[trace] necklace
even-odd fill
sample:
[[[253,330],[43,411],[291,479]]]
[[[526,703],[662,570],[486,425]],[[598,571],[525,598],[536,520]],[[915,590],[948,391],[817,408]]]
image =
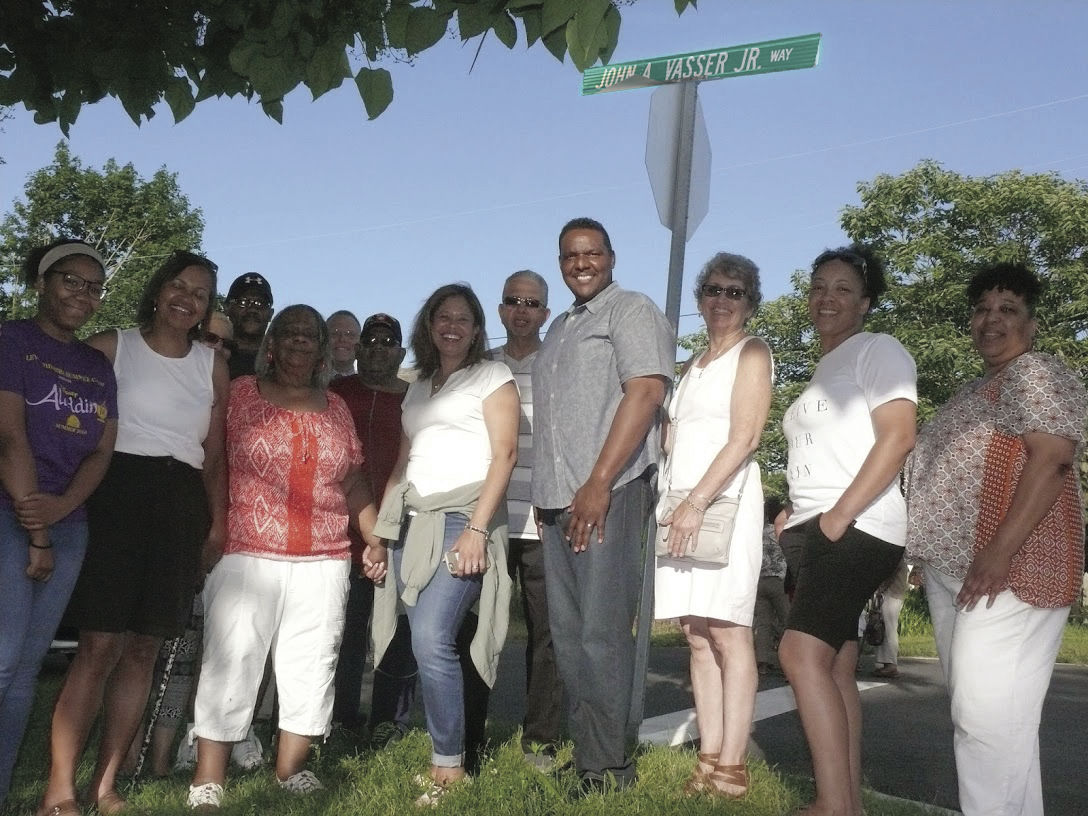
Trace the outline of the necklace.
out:
[[[701,362],[702,366],[695,364],[691,366],[695,378],[698,379],[702,377],[704,372],[709,366],[713,362],[723,356],[744,339],[745,335],[743,335],[735,341],[727,345],[712,355],[709,348],[702,354],[697,362]]]

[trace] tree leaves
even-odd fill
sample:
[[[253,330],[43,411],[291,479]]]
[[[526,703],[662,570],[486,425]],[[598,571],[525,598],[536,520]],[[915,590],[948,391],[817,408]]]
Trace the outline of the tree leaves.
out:
[[[111,158],[100,170],[84,167],[78,158],[71,155],[65,142],[57,145],[53,163],[33,173],[25,184],[22,200],[16,200],[0,226],[0,257],[19,263],[34,248],[61,236],[83,238],[99,249],[105,256],[110,294],[84,330],[84,335],[105,327],[132,326],[138,298],[146,280],[174,247],[199,250],[204,225],[200,210],[192,208],[179,186],[175,175],[162,168],[149,179],[142,178],[131,164],[120,166]],[[25,316],[33,311],[34,298],[17,279],[15,264],[0,266],[0,287],[13,294],[0,303],[0,319]]]
[[[364,103],[369,119],[375,119],[386,109],[393,99],[392,77],[386,69],[373,69],[364,67],[360,70],[355,79]]]
[[[108,95],[116,97],[136,124],[151,118],[164,100],[178,122],[203,100],[221,96],[256,98],[271,117],[282,120],[284,98],[301,83],[307,85],[314,99],[339,86],[354,71],[347,49],[358,48],[375,69],[383,54],[393,50],[416,56],[439,43],[455,16],[458,33],[465,40],[491,32],[510,49],[518,43],[517,18],[522,20],[527,46],[542,40],[546,49],[562,62],[569,50],[579,71],[612,55],[619,37],[620,13],[610,0],[276,0],[159,0],[155,3],[18,1],[6,4],[0,27],[0,106],[25,105],[40,123],[56,121],[66,134],[82,108]],[[391,79],[356,73],[356,79],[371,119],[387,106],[392,97]],[[694,4],[693,0],[676,0],[677,13]]]

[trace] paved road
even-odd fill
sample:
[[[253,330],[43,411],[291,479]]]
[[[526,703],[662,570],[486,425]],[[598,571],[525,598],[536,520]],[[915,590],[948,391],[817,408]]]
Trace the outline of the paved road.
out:
[[[872,658],[866,658],[858,678],[862,682],[864,771],[867,786],[882,793],[956,810],[958,806],[948,699],[936,660],[905,659],[900,663],[901,675],[896,681],[868,681]],[[1087,816],[1088,806],[1088,667],[1060,665],[1056,669],[1044,710],[1040,736],[1046,816]],[[781,677],[761,678],[759,701],[754,736],[770,764],[789,774],[812,775],[797,713],[790,709],[792,694]],[[693,706],[687,674],[687,649],[653,648],[647,684],[646,725],[681,722],[684,716],[665,717]],[[520,721],[524,696],[523,644],[511,643],[504,652],[489,712],[494,725],[513,727]]]

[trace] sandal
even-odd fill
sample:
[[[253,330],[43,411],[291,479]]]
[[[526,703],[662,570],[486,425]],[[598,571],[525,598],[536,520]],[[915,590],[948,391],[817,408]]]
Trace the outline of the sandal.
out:
[[[93,807],[102,816],[114,816],[114,814],[120,814],[128,809],[128,802],[118,793],[114,790],[109,790],[95,801]]]
[[[719,757],[717,753],[712,754],[699,752],[697,756],[697,763],[691,775],[685,784],[683,790],[684,796],[693,796],[706,791],[710,784],[708,778],[715,768]],[[708,766],[710,770],[703,770],[703,766]]]
[[[76,800],[70,799],[66,799],[46,808],[44,805],[36,811],[36,816],[82,816],[82,812]]]
[[[740,799],[746,797],[748,793],[749,779],[746,764],[736,765],[719,765],[715,767],[714,771],[707,776],[708,792],[717,797],[728,799]],[[729,786],[733,788],[740,788],[739,792],[728,790],[722,786]]]

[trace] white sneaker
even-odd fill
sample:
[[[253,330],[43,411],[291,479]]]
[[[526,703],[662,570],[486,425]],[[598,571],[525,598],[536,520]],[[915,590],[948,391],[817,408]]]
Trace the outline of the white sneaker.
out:
[[[188,807],[193,810],[204,811],[219,810],[224,793],[224,787],[218,783],[210,782],[198,786],[190,785],[187,801]]]
[[[296,795],[305,795],[324,790],[324,786],[310,770],[302,770],[290,776],[284,780],[276,779],[281,789]]]
[[[257,769],[264,764],[263,747],[251,724],[245,738],[241,741],[234,744],[231,749],[230,759],[236,766],[245,771]]]
[[[193,724],[189,723],[185,734],[179,743],[173,767],[174,771],[179,772],[192,770],[195,766],[197,757],[197,748],[196,739],[192,732],[193,730]]]

